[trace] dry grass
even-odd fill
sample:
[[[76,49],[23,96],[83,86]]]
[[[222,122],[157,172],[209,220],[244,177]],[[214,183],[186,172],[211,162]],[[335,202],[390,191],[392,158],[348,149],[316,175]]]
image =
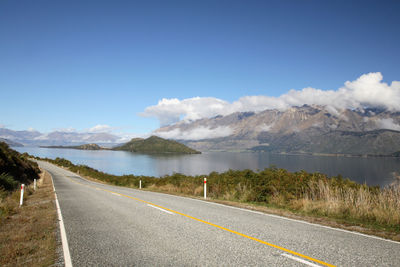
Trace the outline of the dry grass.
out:
[[[297,205],[296,209],[323,214],[323,215],[337,217],[347,217],[358,220],[373,221],[385,225],[400,225],[400,185],[395,184],[373,193],[368,187],[361,187],[358,189],[350,188],[336,189],[331,187],[326,183],[320,180],[318,183],[310,184],[309,190],[303,199],[297,201]]]
[[[57,218],[54,200],[54,196],[50,174],[46,173],[41,175],[36,192],[34,192],[32,187],[27,188],[23,206],[19,208],[19,202],[20,192],[16,191],[1,201],[0,208],[6,212],[1,216],[0,227],[0,266],[49,266],[54,264],[56,260],[56,236]]]
[[[155,185],[156,184],[152,184],[146,188],[145,189],[145,190],[161,192],[180,195],[183,195],[188,196],[186,195],[195,196],[199,196],[203,195],[203,186],[193,186],[193,184],[189,184],[178,187],[178,186],[171,184],[167,184],[159,186]],[[131,187],[135,188],[137,187],[133,186]]]

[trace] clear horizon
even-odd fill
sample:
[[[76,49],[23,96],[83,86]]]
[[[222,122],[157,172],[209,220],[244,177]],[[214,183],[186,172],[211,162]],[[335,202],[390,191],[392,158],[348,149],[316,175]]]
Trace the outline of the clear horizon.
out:
[[[340,92],[345,91],[344,107],[366,104],[382,106],[394,110],[400,110],[400,76],[400,55],[398,48],[400,37],[400,3],[396,1],[337,1],[331,2],[309,1],[203,1],[199,2],[177,1],[35,1],[1,1],[0,6],[0,85],[2,98],[0,126],[15,130],[35,129],[43,133],[67,129],[82,132],[104,131],[119,135],[141,136],[150,133],[161,125],[183,119],[194,119],[232,111],[257,110],[303,103],[325,103],[333,93],[339,100]]]

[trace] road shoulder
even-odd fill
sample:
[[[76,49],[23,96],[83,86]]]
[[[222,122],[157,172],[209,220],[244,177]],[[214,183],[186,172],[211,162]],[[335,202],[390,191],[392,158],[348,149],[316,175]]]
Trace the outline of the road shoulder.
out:
[[[23,206],[19,208],[19,202],[20,192],[18,190],[9,196],[3,201],[2,205],[7,205],[8,209],[8,213],[0,223],[0,266],[28,265],[32,266],[62,266],[64,263],[59,263],[57,253],[57,225],[56,208],[55,208],[53,187],[50,175],[44,171],[41,175],[36,192],[32,186],[26,187]]]

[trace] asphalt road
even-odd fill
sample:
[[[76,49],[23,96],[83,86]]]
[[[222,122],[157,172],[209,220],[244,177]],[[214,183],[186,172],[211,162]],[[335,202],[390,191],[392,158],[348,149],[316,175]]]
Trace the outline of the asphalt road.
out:
[[[86,180],[75,174],[45,162],[39,162],[40,166],[48,171],[52,175],[63,218],[73,266],[308,266],[400,266],[400,243],[284,218],[193,199],[100,184]]]

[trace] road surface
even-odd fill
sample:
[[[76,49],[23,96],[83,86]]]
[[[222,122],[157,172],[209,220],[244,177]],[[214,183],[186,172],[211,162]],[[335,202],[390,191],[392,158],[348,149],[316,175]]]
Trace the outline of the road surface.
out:
[[[193,199],[163,194],[101,184],[85,180],[77,175],[46,162],[39,162],[40,166],[45,169],[52,175],[56,192],[61,210],[73,266],[400,266],[400,243],[285,218]]]

